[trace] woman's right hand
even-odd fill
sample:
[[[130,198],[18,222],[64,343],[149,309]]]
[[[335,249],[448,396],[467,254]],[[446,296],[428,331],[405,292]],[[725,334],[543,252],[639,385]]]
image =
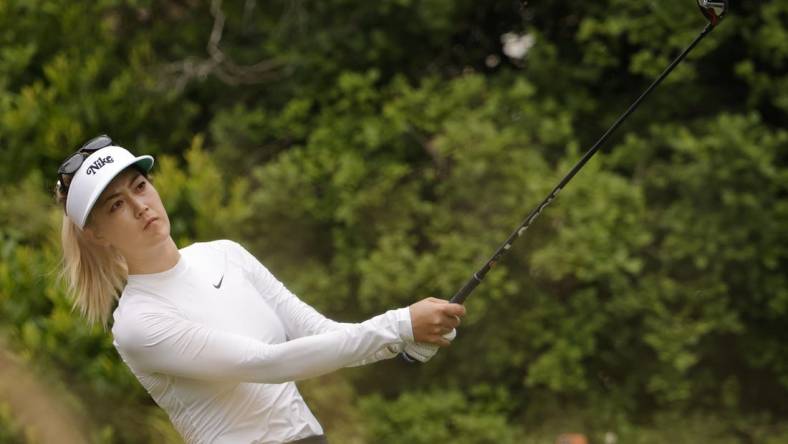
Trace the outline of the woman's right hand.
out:
[[[411,318],[414,337],[415,342],[420,342],[429,343],[444,347],[449,345],[451,342],[442,336],[450,332],[460,324],[460,318],[465,315],[465,307],[460,304],[451,303],[445,300],[429,297],[413,304],[409,307]]]

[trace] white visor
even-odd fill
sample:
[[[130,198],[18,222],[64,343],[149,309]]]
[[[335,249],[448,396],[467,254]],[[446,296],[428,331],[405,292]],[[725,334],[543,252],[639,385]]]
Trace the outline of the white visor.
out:
[[[70,181],[66,203],[66,213],[80,229],[84,228],[87,218],[100,195],[110,182],[127,167],[135,164],[140,167],[143,171],[147,172],[152,168],[154,161],[153,156],[145,155],[136,157],[127,150],[118,146],[108,146],[93,153],[85,159]]]

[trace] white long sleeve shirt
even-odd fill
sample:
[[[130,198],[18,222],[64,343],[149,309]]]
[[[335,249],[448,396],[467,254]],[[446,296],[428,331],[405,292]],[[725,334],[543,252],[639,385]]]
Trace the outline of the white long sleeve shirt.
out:
[[[348,366],[364,364],[396,356],[405,342],[414,340],[408,308],[392,310],[358,324],[337,323],[326,318],[292,294],[253,256],[234,241],[215,241],[195,244],[180,250],[181,257],[175,267],[160,273],[130,276],[114,315],[113,334],[115,346],[121,357],[159,406],[167,412],[174,425],[188,443],[281,443],[321,434],[323,430],[304,402],[293,381],[320,375]]]

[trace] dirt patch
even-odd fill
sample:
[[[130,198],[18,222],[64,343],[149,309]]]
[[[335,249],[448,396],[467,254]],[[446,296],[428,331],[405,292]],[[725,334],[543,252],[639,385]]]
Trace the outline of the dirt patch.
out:
[[[54,443],[63,444],[80,444],[88,442],[87,436],[83,431],[84,419],[75,414],[58,392],[47,383],[38,379],[33,372],[26,368],[23,362],[11,353],[0,342],[0,402],[9,406],[15,422],[27,432],[34,442],[44,444]]]

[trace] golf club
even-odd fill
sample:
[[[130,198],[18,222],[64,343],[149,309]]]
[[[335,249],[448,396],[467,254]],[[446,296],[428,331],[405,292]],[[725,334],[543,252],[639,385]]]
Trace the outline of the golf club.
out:
[[[621,124],[640,104],[673,70],[702,39],[715,28],[727,12],[729,5],[729,0],[716,1],[704,0],[697,0],[700,10],[709,22],[700,33],[667,67],[619,117],[611,126],[583,156],[572,168],[542,202],[535,207],[517,228],[495,252],[489,260],[477,271],[470,278],[449,301],[453,303],[464,303],[471,293],[481,282],[489,271],[511,247],[515,240],[523,235],[528,228],[547,206],[557,197],[559,193],[577,173],[594,155],[608,138]],[[410,362],[415,361],[403,353],[403,357]]]

